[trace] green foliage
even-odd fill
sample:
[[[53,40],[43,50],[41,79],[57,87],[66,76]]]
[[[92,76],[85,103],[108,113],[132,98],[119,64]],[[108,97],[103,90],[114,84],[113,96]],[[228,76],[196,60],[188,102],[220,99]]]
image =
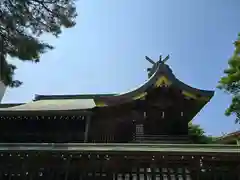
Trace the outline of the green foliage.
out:
[[[0,0],[0,69],[0,76],[4,84],[10,87],[17,87],[22,84],[22,82],[14,79],[14,72],[17,67],[7,61],[7,56],[13,57],[22,61],[39,62],[40,55],[53,48],[51,45],[40,41],[38,37],[44,33],[49,33],[57,37],[61,32],[63,27],[68,28],[73,27],[75,24],[74,20],[76,16],[75,0]]]
[[[234,52],[232,56],[228,61],[228,63],[229,67],[224,71],[225,75],[225,76],[220,79],[218,88],[223,90],[228,93],[232,95],[232,100],[231,104],[227,109],[225,113],[228,117],[229,116],[233,114],[236,115],[236,123],[240,123],[240,34],[239,34],[237,39],[234,44],[235,48]]]
[[[204,131],[199,125],[195,125],[191,123],[189,123],[188,128],[188,133],[190,138],[193,143],[198,144],[206,144],[213,143],[215,139],[215,138],[210,136],[206,136]]]

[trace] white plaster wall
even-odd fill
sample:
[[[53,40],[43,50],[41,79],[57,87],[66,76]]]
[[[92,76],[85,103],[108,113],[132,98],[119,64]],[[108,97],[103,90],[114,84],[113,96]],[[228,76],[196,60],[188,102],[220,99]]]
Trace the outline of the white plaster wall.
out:
[[[0,102],[1,102],[5,92],[6,88],[6,87],[0,80]]]

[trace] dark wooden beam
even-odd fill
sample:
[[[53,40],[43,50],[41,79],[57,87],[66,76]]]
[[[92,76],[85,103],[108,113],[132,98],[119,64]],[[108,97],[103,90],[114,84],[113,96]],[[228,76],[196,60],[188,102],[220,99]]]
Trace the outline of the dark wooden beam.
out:
[[[85,129],[84,138],[84,142],[87,143],[88,141],[89,127],[90,129],[91,116],[87,116],[86,120]]]

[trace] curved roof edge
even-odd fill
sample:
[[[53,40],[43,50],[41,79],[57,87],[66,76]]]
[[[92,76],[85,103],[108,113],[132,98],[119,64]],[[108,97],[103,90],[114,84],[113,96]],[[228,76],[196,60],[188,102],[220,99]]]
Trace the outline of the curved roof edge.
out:
[[[130,91],[124,93],[116,94],[100,94],[78,95],[55,95],[51,96],[47,95],[36,95],[34,101],[26,104],[22,104],[17,106],[11,107],[0,108],[0,112],[8,111],[12,112],[13,111],[21,112],[26,111],[48,111],[50,110],[54,111],[59,110],[64,111],[82,109],[80,110],[92,109],[96,107],[110,106],[124,103],[139,99],[140,99],[146,95],[149,89],[153,88],[157,88],[163,85],[171,85],[176,87],[180,89],[185,96],[189,96],[191,98],[201,99],[201,108],[214,96],[214,91],[210,91],[194,88],[182,82],[175,77],[171,70],[169,66],[159,61],[156,65],[154,69],[155,71],[149,79],[145,83],[134,89]]]
[[[118,94],[113,96],[102,96],[96,97],[96,99],[95,100],[103,103],[106,105],[110,105],[131,101],[134,99],[139,99],[135,97],[141,97],[146,95],[148,89],[156,87],[156,85],[161,77],[164,77],[172,85],[177,87],[186,93],[190,94],[194,94],[194,96],[199,97],[203,97],[205,98],[205,102],[209,101],[213,96],[214,95],[214,91],[205,90],[194,88],[184,83],[176,78],[169,66],[161,62],[157,62],[157,65],[155,71],[151,77],[143,84],[136,88],[127,92]]]

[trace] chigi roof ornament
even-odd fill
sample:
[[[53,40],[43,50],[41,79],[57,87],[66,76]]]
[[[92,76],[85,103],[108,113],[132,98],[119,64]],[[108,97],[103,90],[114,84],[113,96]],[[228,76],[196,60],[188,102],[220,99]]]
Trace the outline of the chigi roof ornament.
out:
[[[147,56],[145,56],[145,59],[153,65],[151,68],[147,68],[148,76],[149,77],[151,77],[156,70],[158,65],[160,64],[164,64],[169,60],[170,56],[168,55],[163,59],[162,60],[162,55],[160,55],[159,58],[160,59],[156,62]]]
[[[166,61],[169,60],[170,56],[168,54],[162,61],[162,55],[160,55],[159,58],[160,59],[156,62],[155,62],[150,58],[147,56],[145,56],[145,59],[151,63],[151,64],[156,65],[157,63],[162,64],[160,63],[165,64]]]

